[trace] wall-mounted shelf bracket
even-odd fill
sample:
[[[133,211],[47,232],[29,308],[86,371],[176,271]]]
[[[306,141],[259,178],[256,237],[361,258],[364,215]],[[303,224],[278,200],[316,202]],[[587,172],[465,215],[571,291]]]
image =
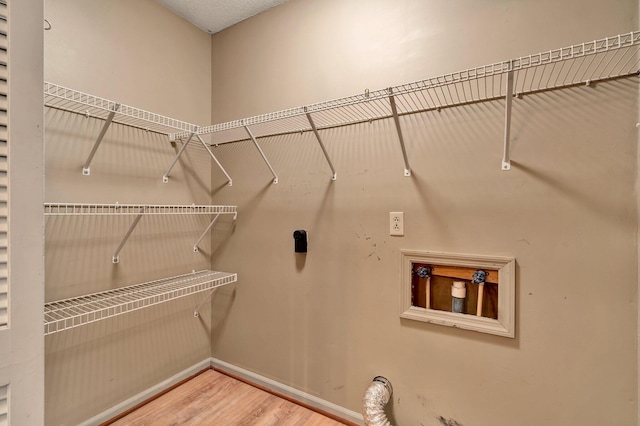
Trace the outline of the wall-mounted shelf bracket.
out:
[[[337,179],[337,175],[334,167],[328,154],[314,122],[311,115],[308,111],[308,109],[305,105],[304,109],[306,116],[319,144],[330,167],[332,172],[332,177],[331,179],[335,181]]]
[[[200,303],[195,309],[193,315],[196,318],[200,317],[199,316],[199,310],[213,295],[217,289],[217,287],[214,287]]]
[[[199,251],[198,246],[199,244],[216,222],[220,215],[221,214],[216,214],[210,223],[198,239],[194,244],[193,249],[194,253]],[[234,214],[234,221],[236,217]]]
[[[189,134],[189,136],[182,146],[178,152],[176,156],[167,170],[164,174],[162,178],[163,183],[168,183],[168,176],[171,171],[186,148],[195,134],[195,130]]]
[[[119,263],[119,253],[124,246],[133,231],[136,227],[140,220],[144,214],[147,208],[146,206],[142,206],[138,214],[134,220],[126,234],[115,251],[112,258],[112,262],[115,264]]]
[[[404,176],[411,177],[411,172],[409,164],[403,136],[399,119],[395,98],[393,94],[393,89],[388,87],[388,92],[391,109],[399,139],[402,151],[405,166],[404,171]]]
[[[511,169],[510,158],[510,137],[511,117],[513,94],[514,74],[512,61],[509,65],[509,70],[507,74],[505,101],[505,123],[504,144],[502,164],[502,170],[507,171]]]
[[[204,147],[221,170],[224,174],[228,180],[228,186],[232,186],[232,179],[215,156],[208,145],[204,142],[200,136],[200,135],[196,134],[196,136],[199,141]]]
[[[274,176],[273,183],[276,184],[278,183],[278,177],[275,172],[258,143],[255,137],[247,125],[243,125],[250,138],[259,152],[265,162],[270,170],[273,176]]]
[[[104,124],[85,163],[82,170],[82,174],[86,176],[90,175],[90,165],[95,154],[113,120],[114,117],[117,111],[120,106],[117,102],[111,111],[110,111]]]
[[[221,213],[217,213],[214,217],[210,223],[195,243],[193,247],[193,252],[198,252],[198,246],[199,244],[205,236],[214,225],[219,217]],[[235,221],[237,218],[237,212],[233,212],[233,220]]]

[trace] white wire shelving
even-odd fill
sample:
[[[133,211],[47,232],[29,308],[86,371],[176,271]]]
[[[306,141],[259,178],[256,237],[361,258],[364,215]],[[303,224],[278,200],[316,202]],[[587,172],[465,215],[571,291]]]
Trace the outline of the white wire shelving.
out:
[[[174,134],[179,133],[185,133],[190,136],[188,141],[184,143],[181,149],[162,178],[164,183],[168,182],[168,175],[193,136],[195,135],[204,148],[227,176],[231,186],[232,180],[209,148],[196,132],[198,126],[194,124],[168,117],[148,111],[49,82],[44,82],[44,104],[48,107],[99,119],[105,121],[82,168],[82,174],[86,176],[91,174],[91,164],[111,124],[116,123],[167,135],[170,141],[174,141]]]
[[[504,140],[502,170],[510,170],[510,136],[512,99],[540,92],[596,83],[612,79],[637,76],[639,71],[640,31],[626,33],[494,63],[382,89],[370,91],[355,95],[202,127],[165,117],[50,83],[45,83],[45,105],[77,113],[95,116],[105,120],[105,124],[83,169],[83,174],[88,175],[90,162],[111,121],[169,134],[169,139],[182,141],[182,147],[162,177],[163,182],[168,182],[170,172],[192,139],[205,149],[228,179],[228,184],[232,186],[232,180],[212,151],[210,146],[241,141],[252,141],[272,173],[274,183],[278,183],[278,176],[258,143],[258,138],[310,131],[314,133],[331,170],[331,178],[335,181],[337,174],[321,137],[322,130],[377,120],[393,118],[403,156],[405,177],[411,175],[408,152],[405,146],[400,117],[474,103],[501,100],[505,101]],[[210,134],[211,140],[207,143],[201,138]]]
[[[194,215],[232,214],[237,218],[237,207],[224,205],[160,205],[138,204],[94,204],[72,203],[44,203],[44,214],[48,216],[68,216],[72,215],[76,216],[101,215],[139,215],[142,209],[144,215]]]
[[[237,274],[231,273],[203,270],[182,275],[91,294],[62,300],[45,303],[44,322],[44,334],[48,335],[149,307],[197,293],[208,291],[212,293],[219,287],[233,283],[237,281]],[[198,316],[198,306],[193,316]]]
[[[509,147],[511,108],[512,98],[545,91],[581,85],[587,85],[606,80],[637,75],[639,70],[638,47],[640,43],[640,31],[623,34],[499,62],[396,86],[355,95],[199,128],[195,135],[211,134],[211,145],[251,140],[259,150],[274,176],[274,183],[277,183],[277,176],[257,143],[256,139],[276,135],[313,131],[321,146],[332,172],[332,179],[336,179],[336,173],[320,136],[321,130],[393,117],[404,159],[406,177],[411,174],[399,117],[473,103],[505,99],[505,131],[502,170],[510,170]],[[176,134],[176,139],[188,136],[185,132]]]
[[[44,203],[44,216],[113,216],[120,215],[135,216],[134,220],[112,256],[112,263],[119,263],[119,254],[123,247],[143,216],[148,215],[209,215],[214,217],[193,246],[193,251],[198,253],[198,245],[214,225],[221,215],[233,215],[233,220],[237,220],[237,206],[219,205],[158,205],[136,204],[94,204],[72,203]]]
[[[196,125],[123,104],[49,82],[44,82],[44,100],[45,106],[59,109],[105,120],[113,113],[112,122],[126,125],[169,135],[178,132],[190,132],[196,129]]]

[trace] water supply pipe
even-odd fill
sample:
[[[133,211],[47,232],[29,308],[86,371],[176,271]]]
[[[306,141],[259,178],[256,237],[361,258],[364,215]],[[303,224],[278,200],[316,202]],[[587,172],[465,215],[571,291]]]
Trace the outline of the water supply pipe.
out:
[[[363,399],[363,417],[366,426],[392,426],[387,417],[383,409],[390,399],[392,394],[392,387],[389,380],[381,376],[376,376],[365,392]]]

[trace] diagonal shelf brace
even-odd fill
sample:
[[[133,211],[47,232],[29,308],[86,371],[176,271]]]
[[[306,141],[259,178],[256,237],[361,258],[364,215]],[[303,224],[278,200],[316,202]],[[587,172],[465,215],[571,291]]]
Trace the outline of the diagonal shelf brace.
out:
[[[273,183],[276,184],[278,183],[278,177],[275,172],[265,155],[264,153],[258,144],[256,139],[252,133],[247,125],[244,125],[244,127],[249,136],[259,152],[265,162],[269,168],[273,176],[274,176]]]
[[[168,176],[171,171],[186,148],[195,134],[195,129],[194,131],[190,133],[188,138],[186,141],[180,149],[176,156],[167,170],[164,174],[162,178],[163,183],[168,183]]]
[[[228,180],[228,186],[232,186],[232,180],[231,178],[224,168],[215,156],[209,147],[202,139],[199,134],[196,134],[196,137],[199,141],[204,147],[221,170],[227,178]]]
[[[112,261],[114,264],[119,263],[119,253],[124,246],[133,231],[144,214],[147,209],[147,206],[143,206],[140,210],[138,214],[124,237],[115,251],[112,258]]]
[[[214,294],[218,287],[214,287],[200,303],[200,304],[195,308],[193,316],[196,318],[200,317],[199,316],[199,310],[213,295]]]
[[[510,158],[510,138],[511,118],[513,94],[514,72],[512,68],[512,62],[509,65],[509,70],[507,75],[505,101],[505,124],[504,143],[502,164],[501,168],[503,171],[507,171],[511,169]]]
[[[83,167],[82,172],[83,175],[86,176],[90,175],[90,165],[94,156],[106,133],[111,124],[116,113],[120,106],[117,102],[110,112],[102,128],[86,161]]]
[[[194,244],[193,248],[193,252],[197,252],[199,251],[198,246],[199,244],[216,222],[220,215],[219,213],[214,216],[214,217],[210,223],[198,239]]]
[[[214,225],[219,217],[221,213],[217,213],[210,223],[195,243],[193,249],[194,252],[198,252],[198,246],[199,244],[205,236]],[[235,221],[237,218],[237,212],[233,212],[233,220]]]
[[[328,154],[314,122],[311,115],[308,111],[307,107],[305,105],[304,110],[307,118],[312,129],[321,148],[332,172],[332,177],[331,179],[335,181],[337,179],[337,175],[334,167]]]
[[[396,105],[395,98],[393,94],[393,89],[389,86],[388,91],[390,104],[394,120],[400,143],[402,151],[404,162],[405,167],[404,172],[404,176],[411,176],[411,170],[409,164],[403,136],[400,123]]]

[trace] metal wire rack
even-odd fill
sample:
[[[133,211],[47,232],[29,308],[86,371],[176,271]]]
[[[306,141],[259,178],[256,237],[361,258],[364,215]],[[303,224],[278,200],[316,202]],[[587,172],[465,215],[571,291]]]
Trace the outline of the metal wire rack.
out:
[[[103,126],[95,141],[82,170],[82,174],[86,176],[90,175],[90,165],[108,129],[113,122],[167,135],[173,141],[173,135],[177,132],[193,132],[197,129],[196,125],[102,98],[52,83],[44,81],[44,102],[45,106],[104,120]]]
[[[192,215],[232,214],[237,217],[237,206],[215,205],[154,205],[132,204],[93,204],[71,203],[44,203],[44,214],[48,216],[58,216],[79,215],[83,216],[100,215]]]
[[[390,96],[395,98],[399,116],[470,103],[505,98],[506,94],[506,78],[509,72],[514,72],[513,97],[536,92],[583,84],[589,84],[608,79],[637,74],[639,69],[638,45],[640,45],[640,32],[636,31],[495,63],[379,90],[298,107],[199,128],[197,134],[213,134],[212,144],[219,144],[241,140],[248,140],[244,127],[249,125],[255,137],[263,137],[277,134],[310,131],[311,127],[305,115],[311,113],[318,130],[380,119],[391,118],[393,114]]]
[[[59,109],[105,120],[113,113],[112,121],[117,123],[165,134],[170,134],[178,132],[190,132],[197,128],[196,125],[116,102],[49,82],[44,82],[44,102],[45,106]]]
[[[144,215],[209,215],[213,216],[212,220],[194,244],[193,251],[198,252],[198,246],[221,215],[233,215],[233,220],[237,220],[237,206],[217,205],[173,205],[111,204],[56,203],[44,203],[44,216],[112,216],[121,215],[136,216],[111,258],[113,263],[119,263],[119,254],[141,219]]]
[[[590,85],[600,81],[637,75],[639,70],[639,59],[640,31],[627,33],[460,71],[405,84],[355,95],[199,128],[197,135],[211,134],[212,145],[251,140],[257,145],[256,138],[285,134],[313,131],[322,147],[335,179],[336,173],[322,142],[318,130],[389,118],[394,119],[403,153],[405,164],[405,176],[411,175],[399,118],[403,116],[467,104],[501,99],[505,99],[505,143],[502,170],[509,170],[509,140],[511,105],[512,98],[543,91],[570,87],[583,84]],[[185,134],[176,134],[176,138],[182,138]]]
[[[44,334],[48,335],[127,313],[197,293],[214,290],[220,287],[237,281],[237,274],[204,270],[182,275],[77,297],[46,303],[44,317]]]
[[[269,136],[312,131],[319,143],[335,180],[337,175],[319,132],[331,128],[393,117],[404,160],[404,174],[409,177],[411,173],[400,120],[402,116],[473,103],[500,100],[505,100],[504,144],[502,170],[510,170],[509,148],[510,144],[511,106],[513,98],[544,91],[591,84],[606,80],[637,75],[639,70],[640,31],[626,33],[468,69],[374,91],[269,113],[257,116],[201,127],[130,107],[50,83],[45,83],[45,105],[56,108],[103,118],[106,122],[83,168],[83,174],[89,175],[91,161],[111,121],[167,133],[171,140],[183,140],[182,147],[163,176],[163,182],[168,182],[170,172],[191,141],[197,141],[196,146],[205,149],[227,177],[228,184],[232,186],[232,179],[212,152],[209,146],[249,140],[253,142],[273,175],[273,182],[278,183],[278,177],[256,139]],[[205,143],[201,135],[211,135],[211,143]]]

